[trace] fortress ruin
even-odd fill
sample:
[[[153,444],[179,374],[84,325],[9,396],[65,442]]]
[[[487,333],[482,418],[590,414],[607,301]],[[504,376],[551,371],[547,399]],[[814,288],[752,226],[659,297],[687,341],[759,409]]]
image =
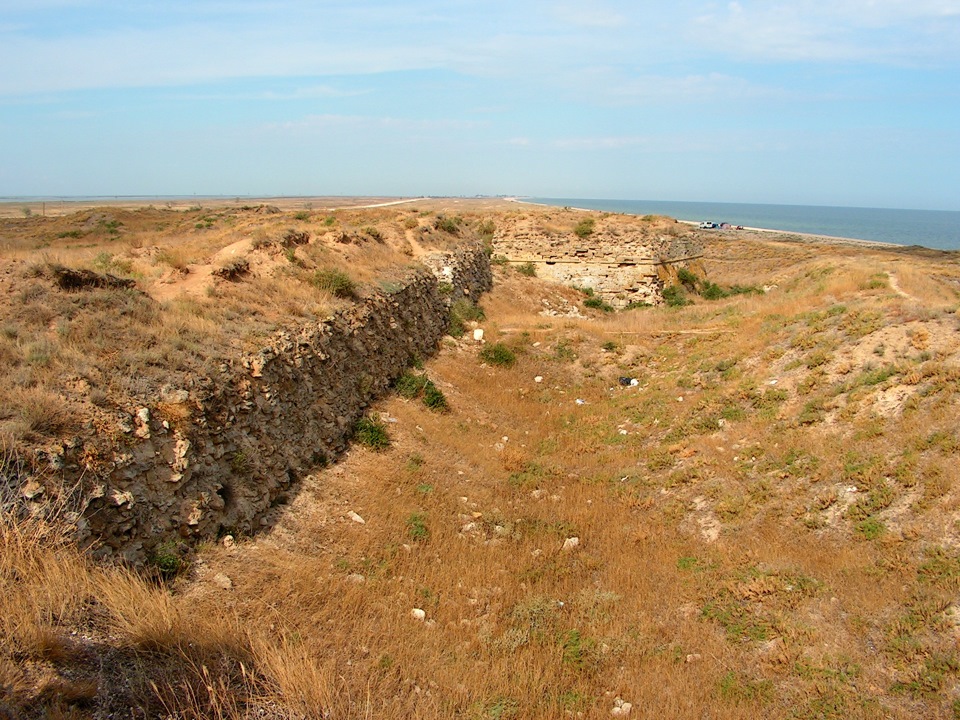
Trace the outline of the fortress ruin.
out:
[[[679,267],[700,268],[703,247],[690,228],[669,218],[654,216],[632,218],[618,215],[615,222],[609,222],[607,213],[584,217],[565,211],[566,222],[547,223],[541,215],[522,216],[498,229],[493,241],[494,256],[515,266],[531,263],[540,279],[591,290],[611,306],[621,308],[634,304],[658,305],[663,302],[662,292],[666,282],[675,279]]]

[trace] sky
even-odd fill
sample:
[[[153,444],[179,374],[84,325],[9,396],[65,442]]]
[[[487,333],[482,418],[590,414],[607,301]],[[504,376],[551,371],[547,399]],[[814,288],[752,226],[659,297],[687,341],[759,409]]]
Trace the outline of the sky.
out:
[[[800,204],[960,210],[960,0],[769,0],[709,1],[398,0],[0,0],[0,196],[227,195],[487,195]]]

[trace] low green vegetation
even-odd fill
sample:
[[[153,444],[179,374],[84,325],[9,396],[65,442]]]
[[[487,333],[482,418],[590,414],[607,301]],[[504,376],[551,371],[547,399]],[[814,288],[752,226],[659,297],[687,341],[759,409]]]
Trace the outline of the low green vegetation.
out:
[[[359,420],[355,427],[354,437],[357,442],[370,449],[376,451],[381,451],[390,447],[391,441],[385,424],[382,421],[366,416]]]
[[[357,289],[356,285],[349,275],[339,269],[331,268],[316,270],[311,278],[311,283],[320,290],[327,292],[339,298],[349,299],[355,297]]]
[[[465,298],[462,298],[452,303],[449,313],[449,323],[447,333],[454,337],[461,337],[466,331],[467,322],[478,322],[485,319],[485,313],[482,307]]]
[[[519,265],[515,268],[518,273],[525,276],[530,277],[537,277],[537,272],[535,264],[532,262],[526,262]]]
[[[479,353],[479,357],[482,362],[495,366],[507,368],[512,367],[516,361],[516,354],[509,347],[502,343],[489,344],[484,346]]]
[[[581,239],[586,239],[594,233],[595,227],[595,219],[591,218],[586,218],[577,223],[574,229],[574,234]]]

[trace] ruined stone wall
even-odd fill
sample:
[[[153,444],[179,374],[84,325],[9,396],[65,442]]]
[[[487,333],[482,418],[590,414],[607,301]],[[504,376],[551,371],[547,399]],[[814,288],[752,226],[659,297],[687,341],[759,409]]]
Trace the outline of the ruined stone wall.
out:
[[[538,277],[565,285],[591,289],[614,307],[623,307],[631,303],[662,304],[663,281],[664,269],[674,265],[684,266],[702,257],[702,247],[693,237],[645,233],[632,228],[611,227],[581,239],[572,233],[550,234],[534,229],[515,228],[494,238],[494,252],[514,264],[533,263]]]
[[[223,533],[251,533],[267,522],[270,508],[283,502],[305,472],[341,454],[362,414],[416,358],[432,355],[446,330],[450,302],[465,296],[475,300],[492,285],[489,259],[480,246],[429,257],[392,292],[382,291],[320,324],[278,333],[266,348],[223,365],[219,377],[204,379],[194,391],[179,390],[123,417],[108,454],[94,443],[79,443],[45,459],[67,483],[78,482],[84,487],[81,511],[72,517],[80,540],[94,543],[95,554],[139,561],[160,542],[173,539],[211,538]]]

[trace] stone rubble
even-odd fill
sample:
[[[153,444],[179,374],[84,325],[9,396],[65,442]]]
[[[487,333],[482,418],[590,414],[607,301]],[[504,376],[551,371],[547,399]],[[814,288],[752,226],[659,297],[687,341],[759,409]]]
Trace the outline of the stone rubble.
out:
[[[167,541],[211,539],[224,535],[253,534],[271,523],[271,509],[289,499],[302,477],[346,451],[355,424],[413,361],[434,354],[446,331],[450,304],[455,296],[477,300],[492,284],[490,261],[481,244],[423,257],[423,267],[411,269],[406,277],[320,322],[278,332],[261,348],[222,363],[212,377],[197,377],[190,388],[166,388],[157,396],[158,403],[176,403],[178,420],[171,424],[158,407],[136,407],[117,412],[115,429],[102,429],[37,455],[37,472],[55,473],[61,487],[79,486],[83,492],[74,524],[76,540],[95,544],[94,555],[141,563],[155,545]],[[27,477],[19,493],[33,504],[52,502],[34,477]]]

